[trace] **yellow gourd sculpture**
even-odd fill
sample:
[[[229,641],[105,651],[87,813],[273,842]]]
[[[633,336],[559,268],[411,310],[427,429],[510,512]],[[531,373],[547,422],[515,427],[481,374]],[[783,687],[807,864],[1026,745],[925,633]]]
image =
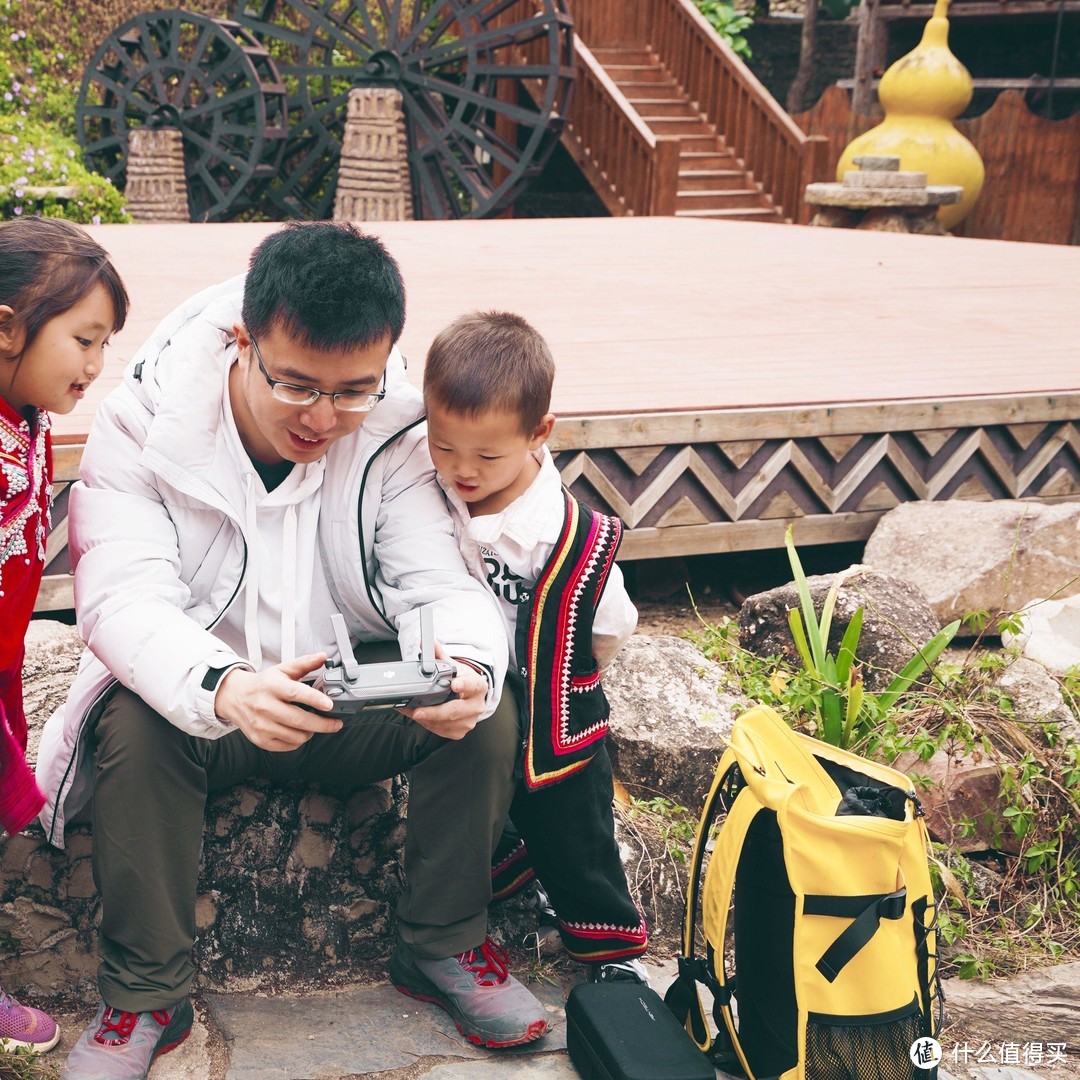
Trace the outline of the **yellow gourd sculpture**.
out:
[[[837,177],[840,181],[847,170],[854,168],[853,158],[865,155],[898,155],[901,169],[926,172],[929,185],[956,184],[964,187],[961,202],[941,207],[937,216],[946,229],[958,224],[971,210],[984,183],[984,167],[976,148],[950,122],[964,110],[973,95],[973,84],[969,73],[948,48],[948,0],[937,0],[933,15],[927,23],[919,46],[887,68],[879,86],[879,100],[886,116],[882,123],[853,140],[845,149],[838,164]]]

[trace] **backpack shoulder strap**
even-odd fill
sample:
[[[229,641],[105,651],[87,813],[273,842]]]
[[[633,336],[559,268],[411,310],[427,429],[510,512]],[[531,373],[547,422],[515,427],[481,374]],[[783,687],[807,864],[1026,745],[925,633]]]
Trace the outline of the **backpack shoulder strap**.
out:
[[[726,1033],[731,1031],[731,1021],[720,1013],[721,1006],[729,1006],[734,984],[728,981],[723,970],[723,942],[737,856],[750,821],[760,806],[749,796],[739,799],[746,786],[734,751],[728,749],[720,760],[698,825],[690,866],[682,934],[682,954],[678,960],[678,974],[664,997],[667,1006],[685,1027],[701,1050],[707,1054],[729,1046]],[[726,850],[735,852],[735,861],[719,855],[720,839],[713,853],[703,882],[702,867],[713,826],[721,810],[725,815],[720,835]],[[714,998],[714,1018],[721,1031],[715,1041],[710,1034],[705,1009],[698,990],[699,985],[707,986]],[[699,913],[708,949],[706,957],[697,956],[695,939]]]

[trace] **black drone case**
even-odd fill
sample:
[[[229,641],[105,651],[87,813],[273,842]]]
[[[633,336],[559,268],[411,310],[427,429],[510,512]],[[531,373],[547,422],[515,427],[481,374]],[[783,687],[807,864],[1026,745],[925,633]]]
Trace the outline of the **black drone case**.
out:
[[[579,984],[572,989],[566,1005],[566,1042],[571,1061],[584,1080],[715,1080],[715,1070],[655,991],[635,982]]]

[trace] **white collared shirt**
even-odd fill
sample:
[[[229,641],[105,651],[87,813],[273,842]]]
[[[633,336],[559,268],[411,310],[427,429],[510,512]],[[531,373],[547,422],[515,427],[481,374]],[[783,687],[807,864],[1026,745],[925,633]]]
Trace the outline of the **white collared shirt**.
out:
[[[534,587],[559,538],[565,520],[561,478],[546,444],[533,454],[541,468],[526,491],[498,513],[471,517],[467,505],[440,475],[439,481],[450,505],[459,546],[470,571],[494,591],[507,628],[511,662],[517,667],[515,642],[519,611],[528,611]],[[601,670],[611,662],[637,626],[637,611],[626,591],[621,569],[614,563],[594,617],[592,650]]]

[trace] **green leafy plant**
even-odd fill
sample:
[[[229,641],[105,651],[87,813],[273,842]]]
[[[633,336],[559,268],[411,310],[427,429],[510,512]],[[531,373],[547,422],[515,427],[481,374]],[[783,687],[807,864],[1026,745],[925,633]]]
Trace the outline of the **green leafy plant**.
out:
[[[736,10],[733,4],[722,0],[694,0],[696,7],[721,38],[730,46],[737,56],[747,62],[752,56],[752,50],[743,32],[753,24],[753,18],[744,12]]]
[[[867,712],[879,702],[866,690],[853,736],[861,755],[891,763],[904,754],[906,771],[921,794],[933,789],[919,765],[941,751],[953,757],[1000,762],[1002,774],[1000,803],[996,813],[1013,854],[1000,851],[969,857],[947,843],[933,842],[931,861],[944,973],[973,978],[1007,974],[1062,957],[1080,957],[1080,745],[1064,739],[1059,719],[1024,720],[998,681],[1014,656],[976,640],[966,652],[935,661],[930,684],[911,684],[885,713]],[[810,642],[813,625],[824,658],[830,627],[821,623],[837,602],[825,600],[820,615],[812,608],[807,587],[798,604],[806,651],[800,671],[782,658],[762,658],[740,647],[737,622],[727,619],[704,626],[695,638],[707,656],[724,666],[732,688],[750,700],[770,705],[793,726],[803,727],[810,716],[823,735],[823,704],[829,691],[838,700],[841,736],[848,717],[849,688],[858,661],[847,662],[857,645],[854,631],[832,658],[837,677],[830,683],[814,660]],[[1080,720],[1080,666],[1059,679],[1063,701]],[[977,824],[969,814],[952,823],[957,839],[976,831]],[[968,621],[995,628],[1005,613]],[[797,581],[806,579],[793,565]]]
[[[11,1051],[0,1051],[0,1080],[55,1080],[58,1075],[58,1065],[48,1061],[42,1056],[26,1048],[19,1048]]]
[[[835,657],[827,649],[839,587],[835,582],[826,594],[820,617],[816,613],[803,568],[794,544],[791,526],[785,534],[785,542],[801,607],[789,610],[789,627],[805,671],[820,688],[815,718],[818,734],[825,742],[844,748],[861,739],[883,719],[898,700],[938,658],[953,638],[960,625],[959,619],[945,627],[915,654],[884,691],[872,694],[865,690],[860,665],[855,661],[862,629],[864,609],[860,606],[851,617]]]
[[[631,819],[643,817],[649,820],[660,836],[668,855],[677,862],[685,862],[697,831],[697,817],[689,810],[662,796],[657,796],[647,799],[631,797],[628,815]]]
[[[89,171],[81,164],[77,143],[48,126],[8,115],[0,117],[0,219],[37,214],[48,217],[61,217],[84,224],[124,222],[130,220],[125,212],[123,195],[105,178]]]

